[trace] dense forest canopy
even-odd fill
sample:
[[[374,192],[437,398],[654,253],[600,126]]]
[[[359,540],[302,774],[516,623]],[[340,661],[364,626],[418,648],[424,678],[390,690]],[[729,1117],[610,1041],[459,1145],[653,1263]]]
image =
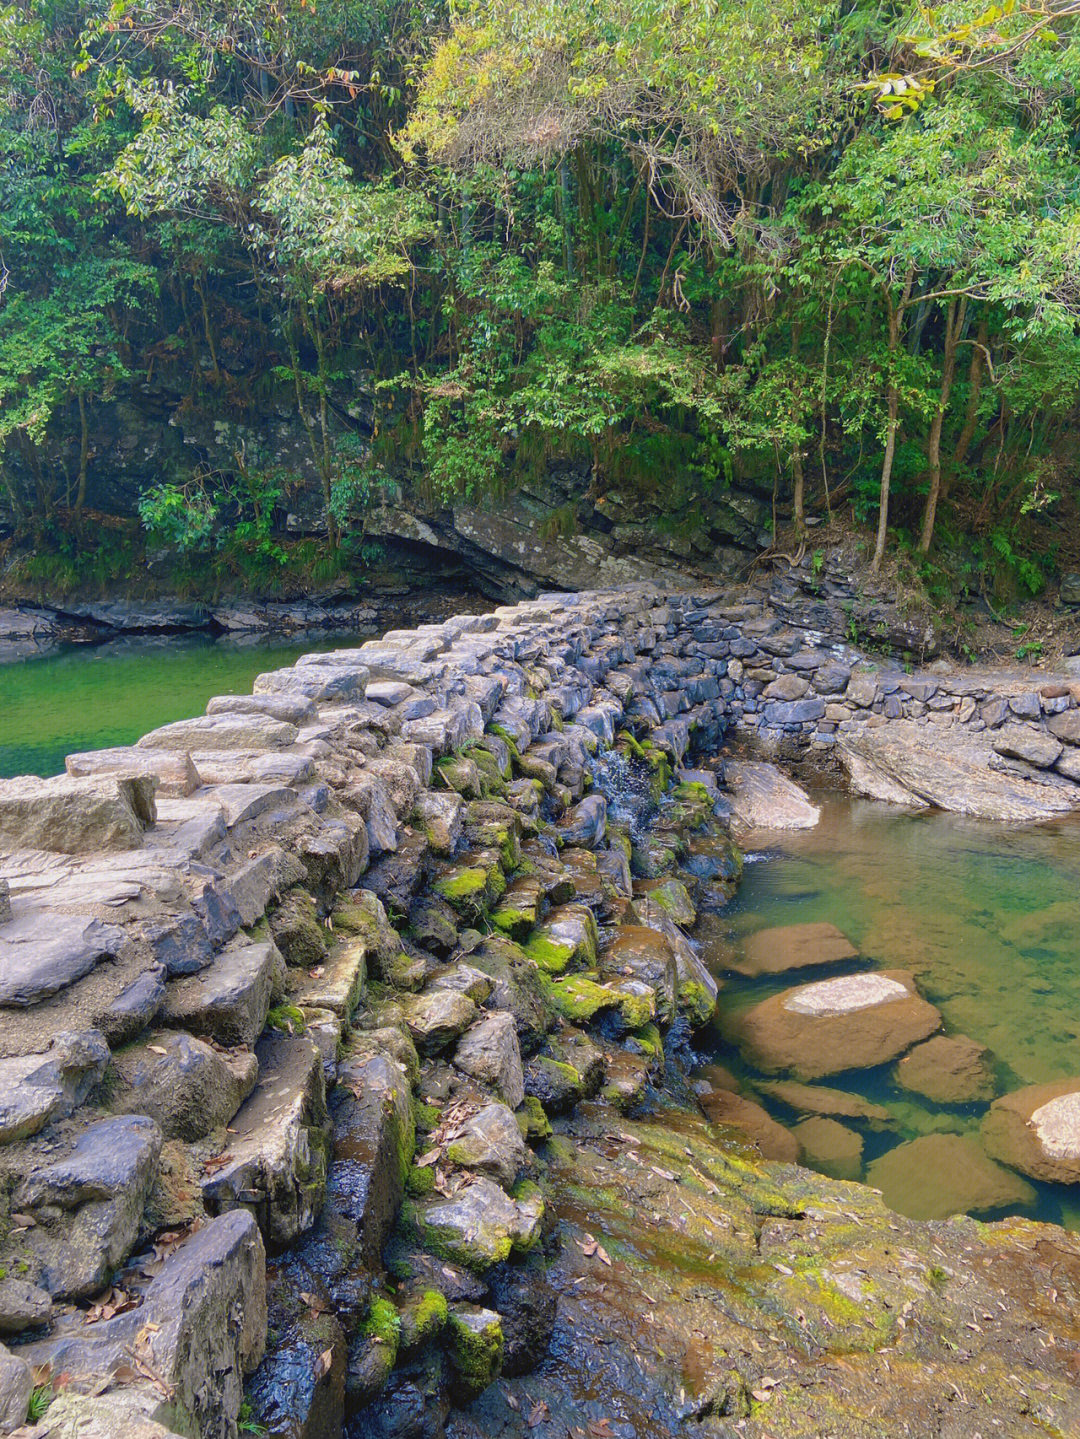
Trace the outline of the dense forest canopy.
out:
[[[389,482],[417,486],[432,500],[506,498],[522,475],[562,460],[582,464],[593,496],[662,484],[683,497],[716,493],[743,475],[766,487],[801,536],[809,515],[839,514],[867,527],[874,563],[900,544],[933,576],[993,568],[1033,593],[1063,562],[1074,562],[1080,375],[1080,49],[1076,0],[926,6],[859,0],[463,0],[20,0],[0,6],[0,494],[13,540],[90,555],[94,417],[170,369],[185,374],[186,404],[229,416],[272,396],[301,424],[326,519],[326,552],[356,555],[365,510]],[[262,455],[240,453],[228,469],[156,475],[137,502],[143,528],[182,557],[213,557],[253,576],[290,562],[279,516],[291,480]],[[373,399],[349,403],[360,373]]]

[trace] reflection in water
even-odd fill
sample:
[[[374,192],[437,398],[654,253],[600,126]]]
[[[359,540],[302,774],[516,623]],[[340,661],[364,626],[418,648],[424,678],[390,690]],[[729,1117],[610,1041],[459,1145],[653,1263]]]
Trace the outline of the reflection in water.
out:
[[[1028,828],[997,826],[939,813],[905,814],[887,806],[826,795],[820,825],[813,831],[770,837],[770,847],[747,866],[739,893],[706,941],[706,956],[722,969],[727,945],[739,950],[746,936],[766,927],[827,921],[839,927],[874,966],[911,970],[925,996],[942,1011],[947,1032],[968,1035],[993,1051],[999,1093],[1024,1085],[1080,1075],[1080,820],[1070,819]],[[826,1081],[885,1104],[896,1122],[893,1130],[866,1136],[868,1162],[900,1142],[933,1133],[977,1136],[985,1105],[939,1106],[897,1087],[887,1066]],[[805,972],[759,980],[729,978],[721,999],[728,1014],[817,975]],[[1080,1227],[1080,1188],[1040,1185],[1036,1202],[1025,1211]],[[737,1067],[737,1056],[717,1037],[712,1056]],[[793,1115],[772,1103],[773,1112],[790,1122]]]

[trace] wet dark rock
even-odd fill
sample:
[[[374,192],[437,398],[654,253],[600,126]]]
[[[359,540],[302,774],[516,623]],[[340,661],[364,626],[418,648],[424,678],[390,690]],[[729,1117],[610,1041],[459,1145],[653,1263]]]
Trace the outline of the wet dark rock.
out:
[[[395,1221],[403,1194],[405,1175],[413,1154],[414,1132],[409,1079],[401,1066],[385,1053],[347,1055],[340,1068],[338,1085],[332,1100],[334,1139],[328,1180],[329,1204],[335,1213],[349,1220],[359,1237],[363,1262],[373,1271],[378,1268],[381,1253]]]
[[[328,1439],[339,1434],[344,1420],[346,1341],[329,1293],[322,1287],[319,1277],[294,1260],[285,1260],[269,1268],[267,1279],[268,1321],[274,1340],[246,1389],[253,1419],[272,1439]]]

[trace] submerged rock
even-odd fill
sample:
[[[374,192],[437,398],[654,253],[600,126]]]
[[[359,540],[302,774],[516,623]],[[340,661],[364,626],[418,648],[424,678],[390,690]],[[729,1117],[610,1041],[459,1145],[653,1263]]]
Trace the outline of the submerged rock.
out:
[[[993,1099],[996,1085],[987,1049],[967,1037],[938,1035],[917,1046],[895,1065],[893,1073],[898,1085],[941,1104],[963,1104]]]
[[[728,1030],[756,1066],[769,1072],[788,1069],[803,1079],[819,1078],[854,1068],[870,1067],[889,1061],[940,1027],[941,1014],[918,995],[911,975],[899,969],[826,980],[784,991],[729,1021]]]
[[[1009,1208],[1023,1208],[1035,1202],[1035,1190],[1015,1173],[990,1159],[976,1139],[946,1133],[923,1136],[890,1150],[867,1167],[867,1182],[881,1190],[886,1204],[913,1219],[941,1219],[956,1213],[977,1213]]]
[[[818,1115],[804,1119],[791,1131],[801,1148],[804,1161],[814,1169],[838,1179],[857,1180],[862,1170],[863,1138],[851,1129],[828,1117]]]
[[[699,1096],[699,1101],[709,1121],[714,1124],[738,1129],[756,1144],[763,1158],[796,1163],[800,1156],[800,1144],[794,1133],[786,1129],[770,1116],[764,1108],[737,1094],[725,1089],[717,1089]]]
[[[1074,1078],[1024,1088],[996,1099],[982,1122],[982,1136],[987,1149],[994,1157],[1036,1179],[1061,1183],[1080,1183],[1080,1079]]]
[[[865,1122],[873,1129],[889,1126],[893,1121],[888,1109],[849,1092],[821,1086],[801,1084],[795,1081],[758,1081],[756,1088],[801,1113],[851,1119]]]
[[[849,939],[831,923],[818,922],[776,927],[758,931],[746,938],[743,957],[730,959],[725,966],[744,976],[755,977],[811,967],[832,965],[850,962],[858,957],[858,952]]]

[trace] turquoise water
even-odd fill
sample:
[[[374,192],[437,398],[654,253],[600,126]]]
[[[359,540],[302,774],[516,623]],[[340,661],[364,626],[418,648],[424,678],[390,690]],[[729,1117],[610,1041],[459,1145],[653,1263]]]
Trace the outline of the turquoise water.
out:
[[[255,643],[204,636],[156,638],[132,637],[101,646],[82,645],[0,665],[0,778],[20,774],[49,775],[62,772],[67,753],[134,742],[142,733],[170,721],[202,714],[210,697],[224,693],[250,693],[254,678],[263,671],[291,664],[302,653],[360,642],[374,632],[343,634],[320,631],[279,640],[260,639]]]
[[[736,900],[720,917],[705,955],[721,971],[725,945],[737,946],[754,930],[817,921],[832,922],[853,941],[866,965],[910,970],[924,996],[942,1011],[946,1033],[965,1034],[990,1050],[999,1094],[1026,1085],[1080,1076],[1080,819],[1027,827],[994,826],[942,813],[906,814],[888,806],[823,794],[823,818],[816,830],[779,837],[768,849],[751,856]],[[896,1085],[888,1065],[822,1080],[826,1086],[850,1090],[888,1108],[895,1121],[890,1132],[864,1135],[868,1163],[894,1145],[930,1133],[953,1133],[977,1138],[985,1104],[938,1106]],[[753,980],[728,976],[720,1001],[729,1014],[796,984],[825,977],[823,971]],[[1036,1202],[1022,1211],[1080,1228],[1080,1186],[1036,1185]],[[736,1071],[751,1096],[755,1076],[732,1046],[716,1035],[711,1056]],[[793,1114],[767,1099],[760,1100],[783,1122],[791,1124]],[[902,1196],[885,1194],[898,1209]]]

